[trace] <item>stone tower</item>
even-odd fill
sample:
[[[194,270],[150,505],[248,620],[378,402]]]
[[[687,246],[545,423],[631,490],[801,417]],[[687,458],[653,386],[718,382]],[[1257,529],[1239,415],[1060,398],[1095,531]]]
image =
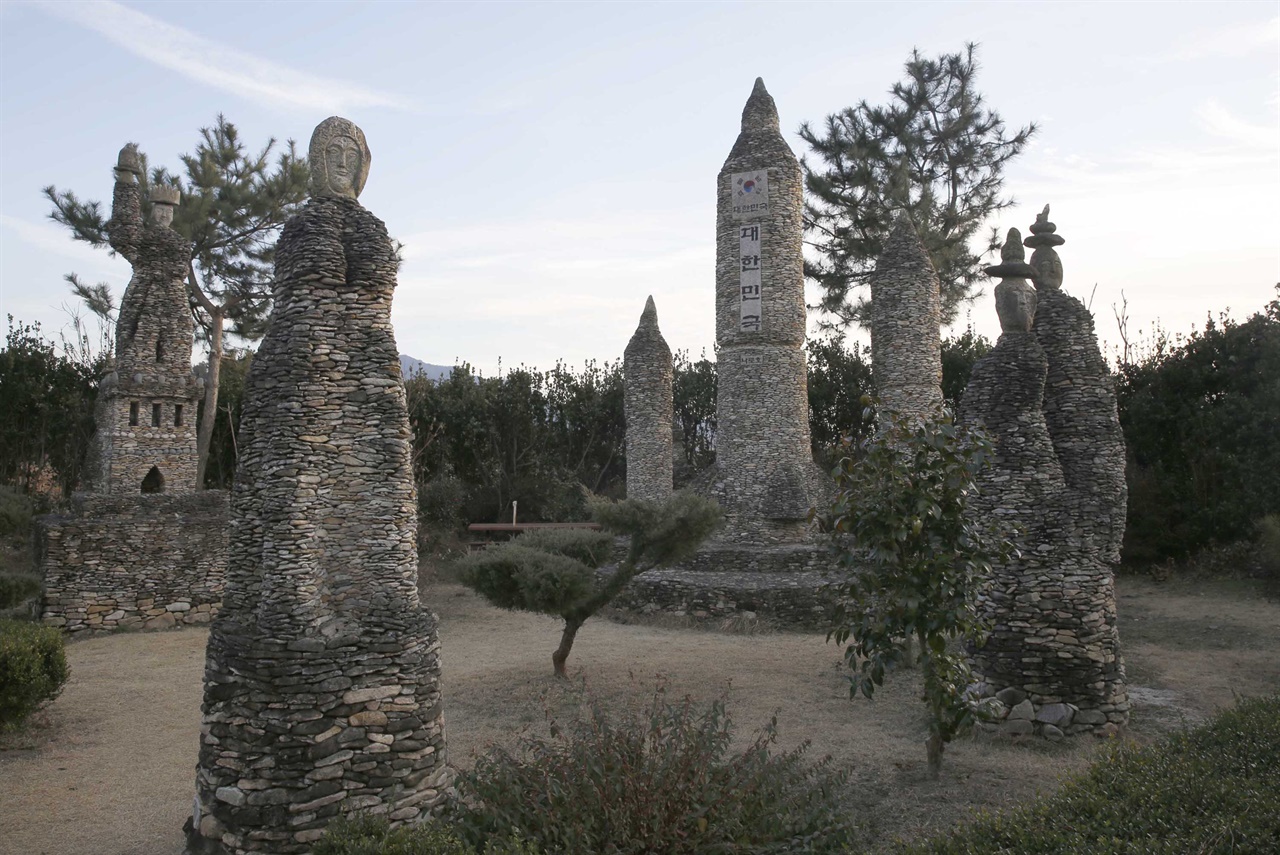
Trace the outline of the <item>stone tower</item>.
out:
[[[627,498],[664,501],[671,496],[673,487],[673,371],[672,354],[659,329],[655,304],[651,295],[642,313],[639,324],[624,352],[625,415],[627,452]]]
[[[102,380],[95,412],[96,430],[87,465],[87,485],[91,492],[111,494],[188,493],[197,490],[196,409],[202,387],[190,371],[193,329],[186,283],[191,245],[170,226],[180,193],[175,187],[155,186],[151,190],[152,219],[144,224],[141,212],[141,194],[137,178],[140,168],[137,150],[131,144],[121,151],[116,170],[112,215],[106,226],[112,248],[131,263],[134,272],[121,301],[116,327],[114,368]]]
[[[940,290],[938,277],[908,215],[900,214],[878,260],[871,282],[871,342],[875,381],[882,410],[922,418],[936,412],[942,405],[940,337]]]
[[[716,464],[710,493],[725,510],[725,525],[718,537],[742,543],[786,543],[807,541],[806,515],[821,493],[821,475],[812,460],[808,410],[806,360],[803,348],[806,331],[802,246],[802,179],[800,165],[781,134],[777,109],[762,80],[758,78],[742,113],[741,130],[717,178],[716,334],[718,357]]]
[[[246,382],[238,467],[233,487],[228,568],[222,609],[211,626],[206,661],[202,731],[196,782],[196,809],[187,828],[189,853],[307,852],[333,817],[365,811],[382,814],[396,824],[418,820],[445,799],[452,777],[446,765],[436,619],[420,602],[417,585],[416,504],[406,399],[390,317],[398,261],[384,224],[356,201],[368,173],[369,153],[362,130],[335,116],[317,126],[310,145],[311,201],[285,225],[276,250],[273,315]]]
[[[1002,280],[995,290],[1002,333],[992,351],[975,365],[961,405],[960,422],[986,429],[996,450],[993,465],[980,476],[980,490],[971,509],[974,514],[996,515],[1014,526],[1021,553],[994,570],[981,605],[993,627],[982,646],[971,652],[982,689],[1016,710],[1002,726],[1010,733],[1041,732],[1048,736],[1122,725],[1127,719],[1128,701],[1116,622],[1116,604],[1110,555],[1116,522],[1104,510],[1124,500],[1115,496],[1116,477],[1123,479],[1123,457],[1109,458],[1107,426],[1115,415],[1115,399],[1100,392],[1110,388],[1105,366],[1089,357],[1098,351],[1090,317],[1082,304],[1058,290],[1062,271],[1055,254],[1026,263],[1019,232],[1012,228],[1002,250],[1002,263],[986,270]],[[1034,276],[1037,290],[1027,283]]]

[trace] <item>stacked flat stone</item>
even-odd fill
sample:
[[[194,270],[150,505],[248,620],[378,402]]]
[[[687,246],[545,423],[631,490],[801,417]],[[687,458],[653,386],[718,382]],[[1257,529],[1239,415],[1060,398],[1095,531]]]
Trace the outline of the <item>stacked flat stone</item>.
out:
[[[1025,263],[1019,233],[1014,228],[1003,246],[1001,264],[987,269],[988,275],[1002,278],[996,290],[1002,333],[992,351],[976,364],[962,402],[960,422],[986,429],[997,451],[993,466],[980,476],[980,493],[971,509],[976,514],[997,516],[1014,527],[1021,555],[995,570],[981,604],[993,627],[990,636],[971,654],[981,693],[998,697],[1003,722],[991,726],[1012,735],[1039,733],[1051,739],[1089,730],[1112,731],[1127,721],[1128,705],[1118,639],[1112,570],[1102,538],[1095,538],[1092,527],[1108,523],[1090,516],[1092,486],[1079,491],[1069,480],[1063,451],[1072,445],[1059,442],[1055,432],[1064,424],[1048,420],[1046,381],[1053,382],[1055,361],[1046,337],[1056,346],[1057,329],[1043,330],[1045,292],[1032,293],[1026,279],[1038,275],[1034,267]],[[1087,467],[1076,466],[1077,477],[1088,477]],[[1097,417],[1084,413],[1084,425],[1095,423]],[[1079,376],[1079,367],[1061,373]],[[1077,339],[1084,333],[1072,328],[1071,335]]]
[[[86,487],[93,492],[119,494],[146,492],[182,493],[197,490],[196,407],[202,389],[191,370],[193,328],[186,282],[191,252],[190,244],[169,226],[179,195],[175,187],[153,187],[153,220],[143,223],[136,150],[127,145],[118,163],[112,212],[106,228],[112,248],[131,263],[134,272],[122,298],[116,328],[114,366],[102,379],[95,414],[95,433],[86,465]]]
[[[900,214],[878,259],[871,281],[871,340],[873,369],[881,410],[886,413],[893,412],[913,418],[926,418],[937,413],[943,401],[939,326],[941,318],[939,279],[908,215]]]
[[[726,520],[718,538],[740,544],[809,543],[808,512],[824,492],[823,477],[813,462],[808,414],[806,357],[803,348],[806,332],[802,237],[802,176],[799,163],[781,134],[777,109],[762,80],[758,78],[742,113],[741,130],[717,178],[716,336],[718,357],[716,459],[707,490],[723,507]],[[760,304],[758,329],[743,330],[740,231],[753,225],[760,226]],[[768,209],[746,219],[735,219],[733,175],[760,171],[767,175]]]
[[[212,624],[208,646],[195,813],[187,827],[189,853],[307,852],[334,817],[369,811],[397,824],[420,819],[445,799],[451,779],[446,763],[435,617],[419,603],[416,561],[416,509],[406,400],[390,318],[398,262],[384,224],[356,201],[370,162],[363,134],[352,122],[334,117],[318,125],[311,144],[312,200],[285,227],[277,247],[273,313],[246,383],[223,609]]]
[[[624,362],[627,498],[661,502],[671,497],[673,486],[673,368],[672,353],[659,330],[655,303],[651,295],[647,301],[638,325],[624,352]]]

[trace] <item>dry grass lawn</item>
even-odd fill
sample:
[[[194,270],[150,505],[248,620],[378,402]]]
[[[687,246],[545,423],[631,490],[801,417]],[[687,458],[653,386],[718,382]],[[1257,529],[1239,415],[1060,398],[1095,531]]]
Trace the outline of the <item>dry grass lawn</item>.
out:
[[[820,635],[780,633],[731,634],[592,619],[580,633],[569,663],[575,684],[610,702],[647,699],[659,673],[666,677],[671,695],[710,700],[724,692],[743,740],[777,712],[784,747],[811,739],[815,757],[827,754],[854,770],[849,800],[866,819],[877,844],[947,828],[976,808],[1004,806],[1055,786],[1063,775],[1084,768],[1098,745],[1089,737],[1058,745],[967,739],[948,747],[941,781],[928,781],[924,767],[923,731],[916,674],[897,674],[874,702],[849,699],[838,650]],[[0,744],[0,853],[7,855],[174,855],[181,851],[181,826],[190,809],[197,744],[205,632],[182,630],[89,639],[69,646],[72,677],[63,695],[39,716],[35,727]],[[1155,583],[1125,577],[1119,582],[1121,629],[1136,704],[1128,736],[1145,741],[1231,704],[1235,695],[1262,695],[1280,690],[1280,604],[1261,598],[1248,583]],[[543,730],[547,711],[569,715],[579,702],[579,690],[551,677],[550,654],[560,634],[557,620],[496,610],[458,585],[438,580],[425,586],[424,596],[441,617],[449,758],[463,768],[491,743],[514,747],[522,730]]]

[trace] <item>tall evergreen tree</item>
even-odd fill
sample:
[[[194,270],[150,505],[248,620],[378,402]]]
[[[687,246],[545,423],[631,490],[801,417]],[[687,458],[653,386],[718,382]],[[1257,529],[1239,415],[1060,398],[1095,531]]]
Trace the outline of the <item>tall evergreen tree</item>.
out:
[[[305,157],[299,156],[291,139],[276,153],[277,140],[271,138],[256,155],[247,151],[235,126],[219,113],[213,127],[202,128],[194,154],[181,155],[185,177],[162,168],[148,170],[143,159],[143,208],[149,207],[147,188],[152,183],[176,186],[182,190],[182,204],[176,209],[172,227],[194,244],[187,280],[198,330],[208,349],[205,395],[198,432],[198,483],[203,486],[218,407],[220,371],[227,331],[249,341],[261,336],[270,305],[274,244],[283,223],[307,199],[308,172]],[[49,217],[71,230],[73,238],[97,247],[107,247],[106,220],[100,201],[82,201],[69,191],[60,192],[52,184],[42,191],[54,206]],[[109,319],[114,306],[105,285],[84,285],[72,274],[67,277],[74,291],[93,312]]]
[[[975,296],[981,258],[969,246],[986,218],[1014,202],[1001,194],[1004,165],[1019,154],[1037,129],[1033,123],[1008,136],[999,114],[986,108],[973,82],[977,71],[976,46],[970,42],[963,52],[928,59],[915,50],[905,66],[905,80],[893,84],[888,105],[872,106],[866,100],[829,116],[821,129],[804,122],[799,133],[811,149],[812,161],[802,158],[807,192],[805,206],[806,243],[817,251],[818,258],[806,261],[806,275],[823,288],[819,308],[826,313],[825,327],[837,329],[867,320],[868,297],[855,291],[867,283],[898,210],[908,210],[942,282],[943,323],[953,321],[961,304]],[[994,229],[987,249],[999,247]]]

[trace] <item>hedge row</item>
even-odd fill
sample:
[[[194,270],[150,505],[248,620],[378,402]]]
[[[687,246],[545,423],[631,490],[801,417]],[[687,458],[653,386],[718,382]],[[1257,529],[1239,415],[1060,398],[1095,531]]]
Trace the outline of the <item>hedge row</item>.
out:
[[[0,620],[0,731],[16,728],[41,704],[57,696],[69,676],[62,634],[58,629],[22,621]]]

